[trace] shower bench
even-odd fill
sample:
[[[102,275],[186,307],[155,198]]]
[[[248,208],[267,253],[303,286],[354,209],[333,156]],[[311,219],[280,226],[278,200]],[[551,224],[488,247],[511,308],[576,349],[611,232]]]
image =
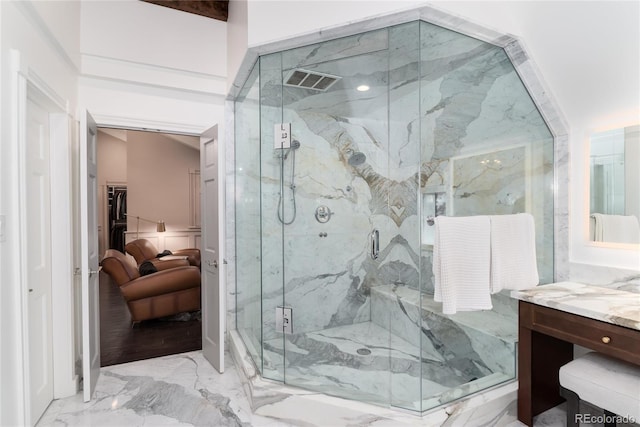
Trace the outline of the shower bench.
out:
[[[469,347],[465,351],[474,352],[492,373],[502,373],[511,378],[515,378],[515,353],[518,339],[517,320],[517,301],[513,299],[505,292],[492,295],[493,310],[462,312],[452,315],[442,314],[442,304],[434,301],[432,295],[426,294],[421,296],[419,291],[404,285],[384,285],[371,288],[371,309],[373,322],[410,342],[415,342],[423,330],[429,330],[435,339],[444,342],[450,341],[453,333],[460,337],[465,334]],[[428,357],[438,350],[425,344],[423,339],[422,349],[424,357]]]

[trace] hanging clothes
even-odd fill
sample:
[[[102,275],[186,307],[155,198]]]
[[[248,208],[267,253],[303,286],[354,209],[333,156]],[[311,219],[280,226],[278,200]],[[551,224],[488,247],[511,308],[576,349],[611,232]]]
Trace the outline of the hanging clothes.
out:
[[[119,187],[110,186],[108,189],[108,207],[109,247],[124,252],[125,240],[125,233],[127,230],[127,191],[126,187],[118,186]]]

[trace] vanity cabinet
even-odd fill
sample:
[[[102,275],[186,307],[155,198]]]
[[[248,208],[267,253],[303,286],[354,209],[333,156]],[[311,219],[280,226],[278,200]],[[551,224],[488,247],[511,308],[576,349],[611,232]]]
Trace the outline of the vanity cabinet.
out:
[[[531,427],[534,416],[563,402],[559,394],[558,369],[573,359],[573,344],[576,344],[640,366],[640,294],[572,283],[561,283],[541,286],[529,291],[517,291],[511,295],[519,299],[518,388],[518,419]]]

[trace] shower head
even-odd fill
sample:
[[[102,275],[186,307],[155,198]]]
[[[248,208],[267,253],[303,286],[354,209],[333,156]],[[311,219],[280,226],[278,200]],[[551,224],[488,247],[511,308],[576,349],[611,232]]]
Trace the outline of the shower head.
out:
[[[364,153],[360,152],[354,152],[354,153],[350,155],[347,161],[348,161],[349,165],[354,166],[358,166],[363,164],[366,160],[366,156]]]

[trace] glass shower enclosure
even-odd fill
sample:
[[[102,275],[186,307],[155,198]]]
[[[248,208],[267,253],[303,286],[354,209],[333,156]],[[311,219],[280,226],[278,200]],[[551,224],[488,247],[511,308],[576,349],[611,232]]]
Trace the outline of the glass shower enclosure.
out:
[[[543,284],[553,280],[553,137],[503,49],[423,21],[416,21],[259,57],[235,102],[236,306],[238,330],[262,377],[332,395],[421,412],[515,378],[515,352],[517,337],[517,306],[506,291],[492,295],[493,309],[445,315],[433,296],[433,217],[529,213],[534,216],[539,275]]]

